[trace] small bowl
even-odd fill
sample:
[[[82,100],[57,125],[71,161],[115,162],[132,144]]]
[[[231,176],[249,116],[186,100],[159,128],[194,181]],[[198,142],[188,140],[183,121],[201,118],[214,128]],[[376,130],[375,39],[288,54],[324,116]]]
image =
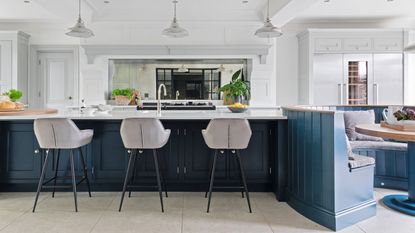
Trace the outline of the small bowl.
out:
[[[247,106],[246,108],[237,108],[228,106],[228,109],[233,113],[242,113],[248,110]]]

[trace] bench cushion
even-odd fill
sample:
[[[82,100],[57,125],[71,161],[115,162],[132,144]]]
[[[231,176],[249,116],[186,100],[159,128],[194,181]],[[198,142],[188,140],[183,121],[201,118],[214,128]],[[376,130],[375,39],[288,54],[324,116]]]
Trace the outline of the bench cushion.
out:
[[[375,124],[375,117],[374,110],[369,110],[365,111],[346,111],[342,114],[344,114],[344,120],[346,133],[350,141],[362,140],[363,141],[383,141],[383,139],[378,137],[369,136],[357,133],[355,130],[355,126],[359,124]]]
[[[349,156],[349,165],[350,169],[354,169],[368,166],[375,165],[375,159],[371,157],[359,155],[354,153],[352,157]]]
[[[373,165],[375,164],[375,160],[374,158],[353,153],[352,148],[353,150],[352,144],[353,142],[349,141],[346,135],[345,135],[347,151],[347,154],[349,163],[349,167],[350,169],[354,169],[368,166]]]
[[[407,143],[394,142],[386,141],[350,141],[350,145],[352,150],[364,149],[369,150],[388,150],[403,151],[407,151]]]

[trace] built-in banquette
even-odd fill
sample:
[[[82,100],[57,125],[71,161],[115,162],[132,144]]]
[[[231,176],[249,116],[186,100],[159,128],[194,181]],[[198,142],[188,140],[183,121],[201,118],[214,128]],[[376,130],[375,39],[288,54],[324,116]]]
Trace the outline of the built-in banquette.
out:
[[[280,163],[285,163],[286,173],[286,194],[285,198],[292,207],[305,216],[333,230],[339,230],[376,214],[376,203],[373,198],[373,186],[403,189],[407,189],[406,156],[405,148],[389,148],[375,146],[369,147],[355,147],[353,152],[375,158],[376,166],[365,166],[351,170],[351,163],[348,159],[348,140],[345,134],[344,111],[352,111],[373,109],[375,113],[376,123],[382,119],[382,111],[387,106],[346,106],[312,107],[302,107],[284,108],[284,113],[288,119],[288,152],[286,158],[279,158]]]

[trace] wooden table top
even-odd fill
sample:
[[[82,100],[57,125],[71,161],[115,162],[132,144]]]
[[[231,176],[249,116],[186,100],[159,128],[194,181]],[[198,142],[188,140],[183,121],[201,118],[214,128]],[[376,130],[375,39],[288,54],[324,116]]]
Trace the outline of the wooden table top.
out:
[[[381,127],[380,124],[360,124],[355,127],[356,132],[367,135],[384,138],[392,139],[400,141],[406,141],[415,142],[415,132],[401,131],[388,128],[384,127]]]
[[[32,115],[36,115],[53,114],[58,113],[58,110],[56,109],[26,109],[22,111],[20,111],[0,112],[0,116],[19,116]]]

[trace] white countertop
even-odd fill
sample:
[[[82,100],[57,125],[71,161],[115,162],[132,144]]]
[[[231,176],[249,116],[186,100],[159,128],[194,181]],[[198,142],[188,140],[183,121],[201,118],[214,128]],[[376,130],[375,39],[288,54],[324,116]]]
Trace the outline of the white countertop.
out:
[[[77,111],[73,111],[63,110],[56,114],[44,115],[7,116],[0,116],[0,121],[13,120],[32,120],[38,118],[69,118],[75,120],[119,120],[132,117],[145,118],[157,118],[167,120],[206,120],[216,118],[240,118],[256,120],[269,120],[288,119],[282,115],[282,111],[277,109],[250,109],[243,113],[232,113],[227,109],[218,109],[216,110],[193,111],[191,110],[178,110],[162,111],[161,116],[157,116],[156,111],[147,111],[125,110],[116,110],[109,113],[104,113],[96,112],[92,114],[80,113]]]

